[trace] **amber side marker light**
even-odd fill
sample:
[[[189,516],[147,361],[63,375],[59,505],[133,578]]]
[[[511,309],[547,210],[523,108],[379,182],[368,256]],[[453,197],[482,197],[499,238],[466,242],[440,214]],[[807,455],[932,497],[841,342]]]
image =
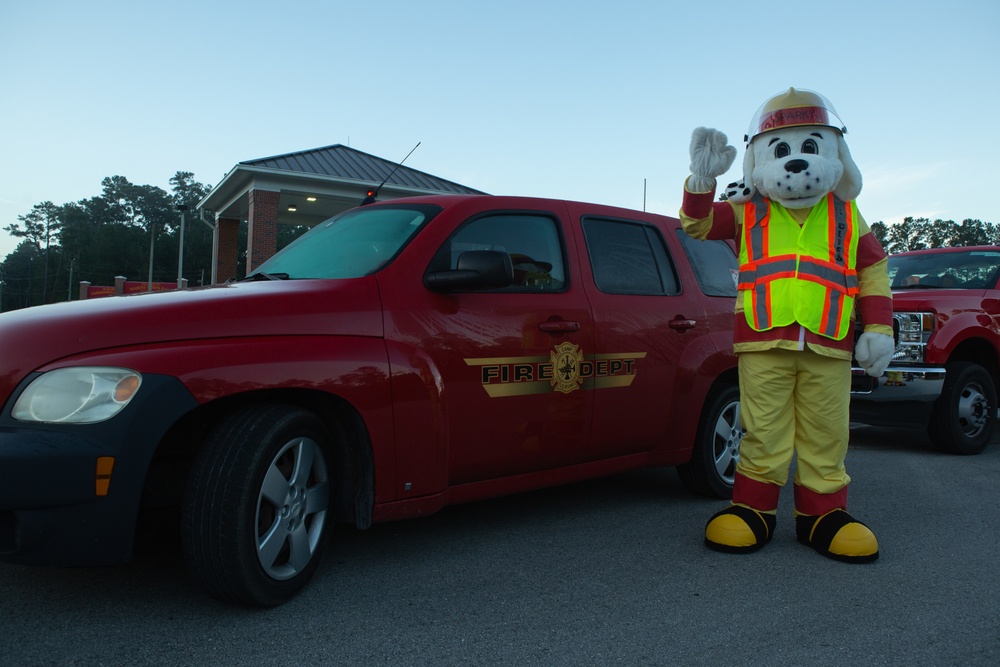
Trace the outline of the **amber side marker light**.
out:
[[[96,459],[96,473],[95,477],[96,491],[96,496],[107,496],[108,494],[115,458],[111,456],[103,456]]]
[[[128,375],[118,382],[114,391],[114,398],[117,402],[122,403],[129,401],[139,388],[140,382],[140,377],[136,375]]]

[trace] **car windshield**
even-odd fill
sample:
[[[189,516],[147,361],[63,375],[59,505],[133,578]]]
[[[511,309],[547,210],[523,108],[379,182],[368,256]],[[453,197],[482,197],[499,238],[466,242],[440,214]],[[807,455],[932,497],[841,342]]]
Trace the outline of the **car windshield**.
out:
[[[383,205],[352,209],[321,223],[274,255],[248,275],[246,279],[313,279],[350,278],[368,275],[387,265],[426,222],[440,211],[441,207],[422,205]]]
[[[890,255],[888,259],[888,272],[893,289],[982,289],[994,287],[1000,274],[1000,250],[977,249],[957,252],[931,252],[909,255]]]

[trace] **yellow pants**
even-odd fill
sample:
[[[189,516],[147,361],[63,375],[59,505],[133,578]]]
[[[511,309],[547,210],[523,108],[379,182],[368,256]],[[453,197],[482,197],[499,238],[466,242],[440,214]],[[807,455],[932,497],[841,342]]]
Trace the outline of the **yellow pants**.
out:
[[[816,514],[838,507],[846,508],[846,488],[850,480],[844,466],[849,440],[849,413],[851,374],[850,361],[823,356],[807,349],[803,351],[773,350],[739,353],[739,374],[741,394],[741,417],[746,433],[741,443],[733,501],[765,512],[776,509],[778,493],[787,481],[789,467],[794,454],[797,460],[795,478],[795,505],[797,513]]]

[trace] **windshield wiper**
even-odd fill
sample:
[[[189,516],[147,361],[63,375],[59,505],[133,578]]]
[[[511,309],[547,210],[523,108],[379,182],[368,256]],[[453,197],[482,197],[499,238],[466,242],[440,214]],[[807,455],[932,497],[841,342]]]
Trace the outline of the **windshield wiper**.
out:
[[[281,272],[273,273],[268,273],[261,271],[257,271],[241,279],[241,281],[279,280],[288,280],[290,277],[288,273]]]

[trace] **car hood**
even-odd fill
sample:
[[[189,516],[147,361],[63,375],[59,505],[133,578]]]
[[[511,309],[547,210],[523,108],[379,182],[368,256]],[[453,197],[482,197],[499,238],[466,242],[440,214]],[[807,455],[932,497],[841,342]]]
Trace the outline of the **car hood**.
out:
[[[102,298],[32,307],[0,315],[0,384],[9,389],[28,373],[46,364],[71,355],[140,344],[218,338],[268,336],[345,335],[379,337],[384,334],[377,282],[374,276],[347,280],[266,281],[237,283],[187,290]]]
[[[894,290],[892,294],[894,310],[933,310],[971,308],[979,307],[986,294],[986,289],[912,289]]]

